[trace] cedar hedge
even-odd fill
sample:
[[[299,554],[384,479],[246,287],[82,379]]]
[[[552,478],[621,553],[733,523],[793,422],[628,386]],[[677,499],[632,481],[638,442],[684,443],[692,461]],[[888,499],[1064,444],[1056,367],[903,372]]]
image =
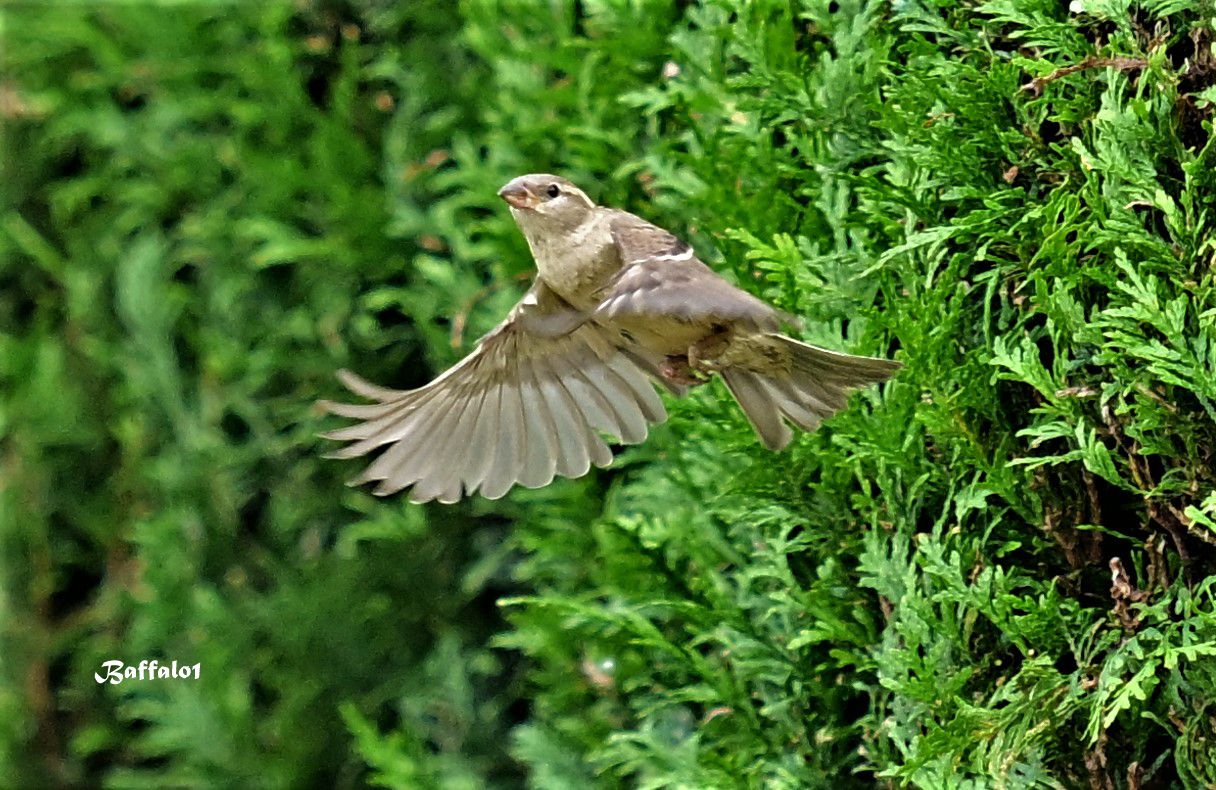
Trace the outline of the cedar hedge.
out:
[[[9,4],[3,12],[4,199],[0,245],[0,785],[447,787],[1206,787],[1216,785],[1216,149],[1216,8],[1210,0],[846,0],[662,2],[483,0],[273,2],[254,4]],[[531,261],[494,191],[513,174],[560,171],[599,197],[681,231],[722,272],[805,321],[809,341],[904,360],[904,372],[780,456],[763,451],[717,384],[671,405],[672,419],[604,472],[491,502],[420,508],[341,485],[354,468],[322,460],[314,398],[337,395],[337,366],[397,387],[416,386],[467,351],[521,293]],[[199,681],[96,683],[92,675],[108,659],[201,662]]]

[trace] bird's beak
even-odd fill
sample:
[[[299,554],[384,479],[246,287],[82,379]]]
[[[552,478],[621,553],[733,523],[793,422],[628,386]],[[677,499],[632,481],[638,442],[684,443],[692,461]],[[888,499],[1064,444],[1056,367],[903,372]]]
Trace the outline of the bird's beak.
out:
[[[535,206],[538,201],[523,184],[518,183],[517,180],[513,180],[499,190],[498,195],[512,207],[520,209],[529,209]]]

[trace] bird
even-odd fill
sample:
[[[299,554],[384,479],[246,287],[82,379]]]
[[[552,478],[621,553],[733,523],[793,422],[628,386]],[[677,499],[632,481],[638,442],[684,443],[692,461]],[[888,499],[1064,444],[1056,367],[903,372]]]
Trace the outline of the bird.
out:
[[[517,484],[530,489],[547,485],[556,477],[577,478],[614,460],[610,444],[642,443],[651,427],[668,417],[655,383],[677,398],[718,375],[766,448],[778,452],[791,442],[794,427],[809,432],[845,405],[849,391],[890,378],[902,366],[898,361],[840,353],[811,345],[782,333],[791,317],[727,281],[697,257],[692,247],[668,231],[626,211],[599,205],[563,176],[530,173],[511,180],[498,191],[530,249],[537,271],[533,284],[502,322],[480,339],[471,353],[426,385],[409,391],[377,386],[344,369],[337,374],[344,387],[371,403],[318,402],[323,411],[358,422],[320,435],[346,444],[328,457],[355,458],[385,448],[350,484],[377,483],[373,493],[386,496],[409,488],[410,501],[452,503],[475,493],[493,501]]]

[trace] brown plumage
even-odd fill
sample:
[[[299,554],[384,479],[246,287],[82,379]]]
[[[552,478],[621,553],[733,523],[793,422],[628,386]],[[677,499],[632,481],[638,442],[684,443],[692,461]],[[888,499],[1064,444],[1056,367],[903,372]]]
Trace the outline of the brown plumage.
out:
[[[888,378],[901,366],[897,362],[828,351],[779,334],[785,315],[727,282],[697,258],[690,246],[666,231],[626,212],[597,206],[579,189],[561,177],[538,174],[518,177],[499,191],[531,247],[539,271],[532,287],[501,324],[479,341],[472,354],[424,387],[407,392],[377,387],[344,370],[338,376],[351,391],[373,402],[363,406],[322,401],[328,412],[360,421],[324,436],[349,443],[331,455],[341,458],[358,457],[385,446],[384,452],[351,483],[377,482],[376,494],[390,494],[411,486],[411,500],[452,502],[475,492],[494,500],[516,485],[539,488],[557,476],[576,477],[613,460],[605,438],[634,444],[667,415],[651,381],[678,396],[718,372],[767,448],[779,451],[792,439],[791,425],[812,432],[824,419],[845,406],[849,390]]]

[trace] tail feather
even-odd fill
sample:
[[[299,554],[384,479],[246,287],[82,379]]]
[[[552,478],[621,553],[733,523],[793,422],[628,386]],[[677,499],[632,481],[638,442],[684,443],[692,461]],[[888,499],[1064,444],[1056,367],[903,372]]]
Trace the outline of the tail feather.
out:
[[[765,337],[776,341],[788,350],[795,370],[817,377],[844,380],[854,386],[886,380],[902,367],[902,363],[889,359],[851,355],[814,346],[783,335],[770,334]]]
[[[773,333],[764,336],[764,340],[777,345],[786,363],[781,372],[751,370],[745,367],[731,366],[720,371],[723,379],[766,447],[772,450],[782,450],[793,438],[785,420],[807,432],[814,431],[824,419],[845,407],[848,394],[854,389],[888,379],[903,366],[894,360],[849,355],[824,349]]]
[[[772,394],[782,414],[795,425],[804,431],[809,432],[816,430],[823,418],[823,414],[830,413],[831,409],[825,406],[816,398],[799,389],[788,379],[769,378],[762,380]]]
[[[764,444],[772,451],[783,449],[791,441],[793,433],[781,418],[783,413],[764,380],[754,372],[736,367],[724,369],[721,373],[724,381]]]

